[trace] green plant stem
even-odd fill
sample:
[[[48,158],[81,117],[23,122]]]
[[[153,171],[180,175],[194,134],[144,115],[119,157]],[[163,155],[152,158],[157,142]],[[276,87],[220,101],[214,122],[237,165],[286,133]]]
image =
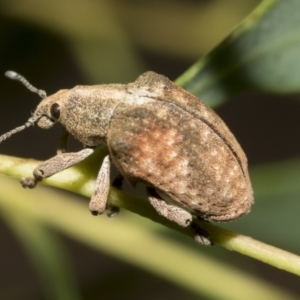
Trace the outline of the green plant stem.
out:
[[[300,276],[300,257],[288,252],[255,240],[251,238],[219,227],[207,222],[197,221],[200,226],[208,232],[213,242],[227,249],[235,251],[294,274]],[[53,176],[43,181],[44,184],[68,190],[85,196],[90,197],[93,191],[95,176],[93,171],[87,172],[86,170],[93,160],[101,161],[100,156],[103,157],[106,153],[106,149],[102,148],[92,159],[88,159],[84,162],[76,166]],[[174,229],[193,238],[194,234],[192,228],[182,228],[158,215],[148,202],[143,199],[127,194],[114,188],[111,188],[109,199],[110,204],[123,208],[159,223]],[[34,168],[40,163],[39,161],[29,160],[8,156],[0,155],[0,173],[9,176],[20,178],[31,175]],[[97,166],[93,165],[96,171]]]
[[[27,246],[31,243],[24,233],[23,226],[18,226],[20,222],[30,222],[36,226],[52,231],[53,229],[91,248],[129,263],[134,266],[144,269],[185,289],[197,294],[200,298],[240,300],[243,294],[243,299],[286,300],[298,299],[298,297],[286,291],[280,287],[269,283],[265,280],[252,275],[246,270],[237,269],[224,260],[220,260],[205,254],[204,247],[192,247],[183,240],[179,241],[178,236],[170,239],[170,235],[165,235],[164,227],[136,215],[123,210],[117,218],[111,219],[104,216],[92,217],[88,210],[87,204],[88,200],[83,201],[74,196],[55,189],[50,189],[40,186],[33,190],[23,190],[16,181],[4,176],[0,176],[0,184],[6,188],[1,190],[0,197],[0,212],[2,217],[14,231],[20,231],[16,234],[21,238],[21,244],[25,239]],[[47,260],[45,263],[39,262],[34,257],[35,263],[48,274],[49,263],[64,267],[66,262],[62,263],[55,256],[51,263],[45,254]],[[45,244],[37,235],[33,246],[38,242],[48,254],[49,241],[47,235],[42,238],[48,240]],[[35,250],[43,250],[35,248],[31,250],[34,256]],[[28,232],[33,235],[35,230]],[[57,247],[51,244],[50,248]],[[60,274],[66,274],[63,270]],[[221,286],[215,283],[222,283]],[[218,249],[208,249],[213,251]],[[102,268],[101,264],[97,267]]]

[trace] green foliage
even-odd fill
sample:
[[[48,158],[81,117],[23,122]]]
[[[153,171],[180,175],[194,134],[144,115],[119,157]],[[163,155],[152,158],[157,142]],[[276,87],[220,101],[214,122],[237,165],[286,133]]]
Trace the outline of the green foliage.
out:
[[[300,46],[300,38],[299,31],[300,21],[298,11],[300,7],[299,1],[295,0],[282,1],[278,0],[263,1],[261,5],[250,14],[223,42],[207,55],[203,57],[194,65],[185,72],[176,82],[211,105],[218,104],[239,93],[249,90],[257,90],[269,92],[284,93],[298,92],[300,88],[300,77],[297,62],[300,58],[299,50]]]
[[[148,203],[142,199],[111,189],[110,202],[124,209],[114,221],[105,217],[92,218],[88,212],[87,203],[79,203],[75,197],[39,186],[34,191],[23,191],[15,181],[1,176],[0,209],[3,219],[16,235],[40,276],[45,293],[49,299],[81,299],[81,295],[68,254],[56,232],[62,233],[94,249],[146,270],[190,292],[190,297],[212,299],[297,299],[294,295],[283,288],[250,274],[247,263],[244,269],[238,267],[240,257],[217,246],[207,249],[194,244],[181,233],[191,237],[191,231],[178,228],[156,215]],[[300,91],[300,81],[297,63],[299,59],[299,19],[300,2],[296,0],[265,0],[220,44],[178,78],[177,83],[203,99],[211,105],[216,106],[235,95],[248,90],[269,91],[279,93],[292,93]],[[40,6],[33,0],[27,0],[27,5],[16,4],[16,0],[2,2],[2,13],[5,17],[28,22],[60,36],[67,44],[80,70],[92,82],[122,82],[132,80],[146,68],[145,64],[136,53],[117,18],[123,8],[123,17],[132,20],[130,13],[134,10],[154,27],[150,9],[139,5],[134,1],[127,1],[125,6],[120,0],[110,4],[106,1],[91,2],[73,1],[49,1]],[[295,238],[299,224],[294,223],[298,218],[300,189],[298,183],[300,166],[299,159],[251,167],[250,173],[255,193],[255,204],[251,214],[223,227],[260,239],[263,243],[234,232],[208,224],[204,224],[219,245],[288,271],[299,276],[300,272],[299,257],[280,249],[285,249],[299,254],[299,239]],[[96,173],[106,149],[102,147],[95,155],[81,164],[45,180],[45,184],[62,188],[87,197],[91,195]],[[38,162],[0,155],[0,173],[17,178],[28,176]],[[139,42],[147,49],[153,44],[140,35],[136,24],[130,23]],[[192,6],[188,12],[175,4],[172,11],[178,10],[180,16],[190,16],[197,11]],[[139,217],[135,213],[165,225],[161,226]],[[177,39],[173,44],[183,56],[180,43]],[[124,285],[122,291],[126,291],[126,283],[117,281],[113,284],[120,286]],[[236,5],[228,2],[226,6],[231,12]],[[179,25],[183,28],[190,21],[188,17]],[[197,34],[202,28],[192,25]],[[165,17],[170,10],[162,8]],[[173,25],[168,32],[179,23],[170,21]],[[85,22],[78,22],[85,15]],[[0,298],[8,299],[0,293]],[[109,293],[102,296],[110,298]],[[168,227],[175,229],[175,234]],[[277,248],[266,244],[274,244]]]

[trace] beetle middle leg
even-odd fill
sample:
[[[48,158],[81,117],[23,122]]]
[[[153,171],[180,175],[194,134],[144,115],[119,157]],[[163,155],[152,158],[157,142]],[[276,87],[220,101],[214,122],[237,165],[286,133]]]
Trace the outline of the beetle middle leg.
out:
[[[107,200],[109,192],[110,186],[110,172],[111,164],[109,155],[107,155],[104,159],[97,177],[94,192],[92,196],[89,204],[89,208],[92,214],[95,215],[99,215],[103,213],[106,209],[107,205]]]
[[[89,204],[89,209],[93,215],[99,215],[103,213],[107,208],[108,212],[107,215],[111,218],[116,216],[119,212],[119,208],[115,206],[108,204],[107,200],[109,192],[110,186],[110,174],[111,162],[108,154],[104,159],[96,180],[95,188]],[[122,186],[123,177],[119,174],[116,179],[113,181],[112,185],[118,187],[116,188],[121,188]]]

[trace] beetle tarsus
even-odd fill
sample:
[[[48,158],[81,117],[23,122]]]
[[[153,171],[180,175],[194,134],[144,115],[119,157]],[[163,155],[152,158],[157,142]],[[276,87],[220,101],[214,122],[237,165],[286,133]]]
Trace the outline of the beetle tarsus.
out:
[[[108,209],[107,215],[109,218],[113,218],[117,216],[119,214],[120,208],[116,206],[109,206]]]
[[[28,178],[24,178],[20,180],[20,182],[23,188],[29,188],[31,189],[35,187],[39,180],[35,177],[26,177]]]
[[[198,243],[205,246],[212,246],[213,244],[213,243],[210,237],[208,232],[205,230],[201,228],[201,227],[194,223],[192,223],[191,226],[194,231],[194,240]]]

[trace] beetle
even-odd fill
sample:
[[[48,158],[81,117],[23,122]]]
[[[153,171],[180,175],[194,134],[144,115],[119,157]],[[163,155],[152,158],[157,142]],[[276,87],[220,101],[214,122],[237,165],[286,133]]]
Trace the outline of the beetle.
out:
[[[73,136],[85,146],[80,152],[61,152],[42,163],[33,172],[33,176],[20,180],[23,187],[33,188],[40,181],[76,164],[92,154],[97,146],[106,143],[109,153],[104,159],[96,180],[95,189],[90,201],[89,207],[93,214],[101,214],[107,209],[107,200],[110,184],[110,168],[113,163],[122,176],[134,187],[138,183],[145,184],[149,201],[159,214],[183,227],[192,226],[194,217],[209,221],[223,222],[233,220],[249,212],[253,201],[253,193],[249,176],[246,156],[234,136],[217,114],[199,99],[163,76],[150,71],[139,76],[132,84],[108,84],[89,86],[76,86],[72,89],[59,91],[47,97],[45,92],[34,88],[22,76],[10,70],[6,75],[13,79],[20,80],[23,84],[43,98],[33,114],[25,124],[1,136],[0,142],[17,132],[34,125],[44,129],[49,129],[57,122],[61,123],[67,133]],[[205,239],[198,232],[199,240],[205,243]]]

